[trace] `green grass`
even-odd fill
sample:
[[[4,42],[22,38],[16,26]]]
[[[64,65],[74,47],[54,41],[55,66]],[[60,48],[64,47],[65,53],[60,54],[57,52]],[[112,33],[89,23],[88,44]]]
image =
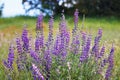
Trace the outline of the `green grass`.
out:
[[[112,43],[114,44],[115,48],[115,60],[114,75],[118,75],[119,77],[120,70],[119,66],[120,64],[119,60],[120,52],[120,33],[119,35],[120,31],[120,18],[114,17],[86,17],[84,21],[84,22],[82,21],[82,17],[80,17],[79,23],[79,27],[81,30],[82,24],[83,23],[84,23],[84,25],[82,29],[88,33],[92,34],[94,38],[95,36],[95,35],[98,29],[101,28],[103,29],[103,33],[102,42],[107,47],[105,48],[110,48]],[[18,16],[20,17],[6,18],[0,18],[0,46],[1,44],[0,49],[0,64],[2,64],[2,60],[5,58],[7,58],[8,51],[8,47],[9,43],[13,40],[12,38],[16,36],[15,33],[16,32],[20,34],[21,34],[22,29],[25,23],[26,25],[27,23],[28,27],[30,33],[36,32],[33,30],[35,30],[36,22],[37,18],[33,17]],[[74,27],[73,18],[74,17],[71,17],[67,16],[66,18],[68,27],[70,30]],[[59,25],[60,18],[56,17],[54,18],[55,20],[54,25],[55,29],[54,30],[58,29]],[[47,33],[48,22],[49,18],[47,16],[44,20],[44,25],[45,33]],[[0,67],[0,78],[4,79],[4,72],[2,75],[1,70],[3,70],[1,66]],[[119,80],[120,78],[118,77],[119,79],[115,78],[113,79]],[[3,34],[3,36],[1,39],[1,35]]]
[[[82,18],[81,16],[79,21],[79,25],[80,29],[82,27],[82,23],[83,23],[84,23],[84,27],[83,27],[86,32],[87,30],[87,32],[92,34],[96,34],[97,30],[100,28],[104,29],[103,30],[103,40],[106,41],[116,42],[115,43],[117,42],[115,41],[119,42],[120,40],[120,33],[119,35],[120,29],[120,18],[114,17],[86,17],[84,21],[84,22],[82,22]],[[2,31],[4,34],[4,30],[6,34],[9,34],[9,32],[13,32],[12,33],[16,32],[21,31],[25,23],[26,25],[27,23],[28,29],[31,31],[29,32],[33,32],[34,28],[35,30],[36,22],[37,18],[35,17],[17,16],[19,17],[7,18],[0,18],[0,32]],[[73,18],[73,17],[66,16],[68,17],[66,17],[68,28],[71,29],[74,27]],[[54,18],[55,20],[54,24],[55,30],[59,27],[59,23],[60,19],[58,16]],[[48,31],[47,26],[48,28],[48,23],[49,17],[46,17],[44,20],[44,28],[46,31],[46,32]],[[117,47],[118,45],[120,48],[120,43],[117,43]],[[8,31],[7,29],[8,27]]]

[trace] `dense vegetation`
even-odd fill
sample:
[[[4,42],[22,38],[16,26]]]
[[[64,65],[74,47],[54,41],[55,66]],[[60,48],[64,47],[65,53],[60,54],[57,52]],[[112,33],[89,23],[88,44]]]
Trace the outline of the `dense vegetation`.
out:
[[[3,62],[0,69],[3,73],[0,73],[0,77],[3,79],[11,79],[15,80],[34,79],[45,80],[43,79],[49,80],[47,79],[56,80],[63,80],[61,79],[67,80],[65,79],[72,80],[89,80],[87,79],[94,80],[92,79],[96,80],[107,79],[105,80],[114,79],[119,79],[119,67],[115,67],[120,63],[117,62],[118,58],[116,60],[116,56],[114,56],[114,50],[116,47],[115,43],[114,43],[110,45],[109,42],[103,43],[100,42],[102,36],[104,36],[102,33],[102,29],[99,29],[97,34],[93,40],[94,35],[90,32],[84,29],[85,28],[83,24],[81,28],[78,27],[78,23],[79,17],[78,18],[78,13],[77,9],[74,15],[74,21],[71,23],[74,23],[74,27],[73,27],[72,31],[68,29],[70,27],[68,27],[66,22],[65,17],[62,13],[62,16],[59,25],[59,30],[56,26],[57,32],[56,30],[55,32],[53,16],[50,18],[49,23],[49,27],[48,37],[46,37],[46,33],[44,36],[45,27],[43,22],[43,18],[42,14],[39,16],[37,22],[35,32],[36,30],[36,36],[29,35],[27,28],[26,30],[26,26],[25,24],[21,37],[17,32],[17,38],[11,42],[10,41],[9,53],[7,57],[5,57],[9,59],[6,59],[1,57]],[[1,52],[5,53],[4,49],[1,48]],[[55,33],[56,32],[56,35],[54,35]]]

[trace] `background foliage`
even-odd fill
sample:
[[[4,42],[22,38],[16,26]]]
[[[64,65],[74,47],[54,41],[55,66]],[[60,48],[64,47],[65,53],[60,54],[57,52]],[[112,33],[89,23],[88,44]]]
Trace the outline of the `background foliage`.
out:
[[[49,12],[48,10],[52,10],[55,14],[57,14],[61,13],[64,8],[65,14],[69,14],[71,14],[69,15],[73,14],[73,13],[76,8],[79,9],[80,13],[80,14],[93,15],[115,15],[120,16],[120,0],[23,0],[23,2],[22,3],[26,11],[27,12],[28,12],[34,9],[39,10],[46,13],[50,13]],[[25,8],[25,6],[28,6],[29,4],[29,8]]]

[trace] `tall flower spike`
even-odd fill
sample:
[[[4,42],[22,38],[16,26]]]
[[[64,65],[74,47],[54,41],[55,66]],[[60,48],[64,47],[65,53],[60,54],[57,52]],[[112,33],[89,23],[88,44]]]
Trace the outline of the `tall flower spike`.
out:
[[[18,53],[22,53],[23,52],[22,49],[21,41],[19,37],[16,38],[17,51]]]
[[[86,42],[86,50],[87,54],[89,53],[91,41],[91,36],[89,35]],[[88,56],[89,55],[87,55],[87,56]]]
[[[71,49],[72,47],[72,51],[74,54],[78,54],[79,53],[80,43],[80,39],[79,41],[80,35],[76,34],[73,39]]]
[[[38,33],[35,41],[35,51],[37,52],[43,48],[44,46],[44,37],[42,33],[42,35]]]
[[[102,29],[99,29],[98,31],[98,35],[101,39],[102,35]]]
[[[78,25],[78,21],[79,17],[78,15],[79,13],[77,8],[76,11],[74,13],[74,21],[75,29],[76,29]]]
[[[105,47],[104,44],[100,51],[99,56],[99,58],[102,58],[103,54],[104,56],[105,51]]]
[[[83,47],[86,43],[86,39],[87,37],[85,32],[82,32],[82,45]]]
[[[94,45],[92,49],[93,54],[95,54],[95,57],[98,58],[99,56],[99,43],[102,36],[102,29],[99,29],[98,31],[98,35],[96,36],[94,41]]]
[[[23,60],[24,56],[23,58],[24,55],[22,47],[21,40],[18,36],[16,39],[17,51],[18,52],[17,59],[16,63],[17,63],[18,70],[23,70],[24,68],[24,67],[23,63],[22,63],[24,59]]]
[[[89,54],[90,47],[91,41],[91,36],[90,36],[86,39],[88,40],[84,43],[87,43],[83,46],[82,47],[82,53],[80,57],[80,62],[82,62],[86,60],[88,58]]]
[[[53,17],[52,15],[49,21],[49,32],[48,39],[46,45],[46,46],[50,48],[52,46],[53,42],[53,24],[54,20],[53,22]]]
[[[43,15],[41,13],[38,17],[36,27],[36,31],[42,31],[43,29]]]
[[[26,28],[26,24],[25,26],[22,33],[22,40],[23,44],[22,42],[23,46],[22,45],[23,49],[23,53],[21,59],[23,65],[23,69],[27,68],[28,70],[28,65],[25,64],[29,63],[27,61],[27,52],[28,54],[30,49],[29,48],[29,44],[28,31]]]
[[[46,80],[49,80],[50,76],[50,71],[52,60],[52,59],[49,48],[45,51],[44,57],[45,63],[45,69],[47,73],[45,74],[47,75]]]
[[[114,59],[113,61],[114,55],[114,47],[112,46],[108,59],[109,65],[105,75],[105,79],[108,80],[109,80],[112,73],[112,71],[114,64]]]
[[[40,47],[39,48],[40,45],[40,41],[38,36],[35,41],[35,51],[39,51]]]
[[[61,54],[63,58],[65,58],[67,53],[67,50],[66,50],[69,42],[65,42],[68,41],[69,41],[69,32],[67,30],[67,24],[66,23],[64,14],[62,13],[61,21],[60,24],[59,28],[59,32],[61,39],[60,50],[60,54]]]
[[[28,36],[28,32],[25,26],[22,33],[22,36],[23,45],[23,49],[26,53],[29,49],[29,41]]]
[[[55,55],[59,55],[60,51],[61,38],[60,35],[57,35],[54,45],[53,54]]]
[[[32,63],[32,72],[34,80],[38,79],[39,80],[45,80],[43,76],[40,72],[36,65]]]
[[[40,57],[39,56],[35,51],[31,50],[30,53],[31,57],[33,58],[35,62],[40,63]]]
[[[37,32],[36,36],[35,47],[35,49],[37,52],[44,47],[44,41],[43,28],[43,15],[41,13],[38,17],[36,27],[36,34]]]
[[[13,66],[14,56],[14,50],[12,44],[9,48],[9,51],[7,63],[6,61],[3,62],[6,68],[8,68],[10,70],[14,69],[13,68],[12,64]]]

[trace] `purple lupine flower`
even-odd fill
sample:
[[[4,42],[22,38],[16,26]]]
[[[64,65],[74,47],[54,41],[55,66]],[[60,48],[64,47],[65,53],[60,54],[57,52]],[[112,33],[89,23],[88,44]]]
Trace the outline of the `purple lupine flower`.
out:
[[[100,51],[99,56],[100,59],[104,54],[105,52],[105,46],[103,46]]]
[[[21,42],[20,38],[18,36],[16,39],[17,50],[19,54],[23,53]]]
[[[106,65],[108,61],[107,58],[104,58],[104,59],[100,61],[100,66],[98,68],[98,73],[101,74],[102,74],[103,69]]]
[[[28,65],[26,65],[27,61],[27,54],[25,54],[29,52],[29,43],[28,32],[25,26],[22,33],[22,37],[23,47],[22,45],[23,49],[23,52],[21,57],[20,57],[23,65],[22,68],[23,69],[25,69],[25,66],[27,69]]]
[[[77,54],[79,53],[80,43],[80,38],[79,40],[80,36],[81,35],[75,34],[77,35],[73,35],[72,39],[71,48],[72,53]]]
[[[36,27],[36,31],[40,31],[43,32],[43,15],[41,13],[38,17]]]
[[[58,34],[57,37],[55,41],[53,52],[54,55],[59,55],[60,51],[61,38]]]
[[[40,57],[39,56],[35,51],[31,50],[30,53],[31,57],[35,60],[35,62],[39,63],[40,61]]]
[[[108,80],[109,80],[112,73],[112,71],[114,64],[114,59],[113,61],[114,55],[114,47],[112,46],[110,53],[108,57],[108,64],[109,62],[108,68],[105,75],[105,79]]]
[[[79,53],[80,43],[79,37],[80,39],[79,35],[76,35],[75,38],[75,47],[74,54],[78,54]]]
[[[72,38],[71,49],[72,53],[76,54],[79,53],[80,43],[80,39],[79,41],[80,36],[78,32],[78,28],[77,30],[78,24],[78,17],[79,19],[78,15],[79,13],[77,8],[74,14],[74,27],[72,31]]]
[[[45,52],[44,56],[45,66],[45,71],[47,72],[46,75],[46,77],[47,75],[46,80],[49,80],[50,76],[50,72],[52,61],[51,52],[50,54],[50,49],[48,48]]]
[[[32,72],[34,80],[38,79],[39,80],[45,80],[43,76],[40,72],[38,68],[35,64],[32,63]]]
[[[65,34],[65,40],[66,48],[70,47],[69,46],[70,40],[70,34],[71,33],[67,32]]]
[[[17,63],[18,70],[23,70],[24,68],[24,66],[22,62],[24,62],[25,58],[24,60],[24,55],[22,47],[20,38],[18,36],[16,39],[17,51],[18,52],[17,59],[16,63]]]
[[[110,77],[112,73],[111,70],[112,72],[113,67],[110,63],[109,65],[106,72],[105,77],[106,80],[110,80]]]
[[[35,41],[35,51],[39,51],[40,47],[39,48],[40,42],[40,41],[38,37],[37,37]]]
[[[86,41],[87,37],[85,32],[80,33],[82,34],[82,45],[83,47],[86,43]]]
[[[41,50],[44,46],[44,36],[42,34],[39,39],[40,43],[39,46],[40,44],[40,48]]]
[[[49,70],[51,66],[52,58],[50,52],[50,50],[48,48],[45,52],[44,57],[46,64],[46,70]]]
[[[76,29],[78,25],[78,21],[79,17],[78,15],[79,13],[77,8],[74,13],[74,19],[75,29]]]
[[[96,36],[94,41],[94,45],[92,49],[93,54],[95,54],[95,57],[98,58],[99,56],[99,43],[102,36],[102,29],[99,29],[98,31],[98,35]]]
[[[82,47],[82,52],[80,58],[80,62],[84,62],[82,61],[86,60],[86,56],[87,58],[86,53],[85,47]]]
[[[91,42],[91,38],[90,35],[87,39],[86,43],[85,41],[86,44],[82,46],[82,53],[80,57],[80,62],[82,62],[86,60],[88,58],[89,54],[90,46]]]
[[[114,47],[112,46],[108,59],[108,61],[110,64],[114,64],[113,63],[114,51]]]
[[[46,45],[46,46],[50,48],[52,46],[53,42],[53,24],[54,20],[53,22],[53,17],[52,15],[49,21],[49,32],[48,39]]]
[[[65,57],[67,53],[67,51],[66,50],[69,43],[70,42],[67,43],[66,41],[69,41],[69,35],[67,29],[67,27],[64,14],[62,14],[61,20],[59,28],[59,32],[61,40],[59,41],[61,41],[60,44],[60,52],[61,56],[65,58]]]
[[[29,41],[28,36],[28,32],[26,28],[24,28],[22,34],[23,47],[23,49],[26,53],[29,49]]]
[[[95,54],[95,57],[98,58],[99,50],[99,46],[98,42],[99,44],[98,37],[95,37],[94,44],[93,48],[92,49],[93,54]]]
[[[102,35],[102,29],[99,29],[98,31],[98,35],[101,39]]]
[[[44,46],[44,36],[39,34],[38,33],[36,38],[35,45],[35,51],[37,51],[41,50]]]
[[[41,13],[38,17],[38,18],[36,26],[36,31],[37,35],[36,36],[35,47],[35,51],[37,51],[37,52],[43,48],[44,46],[44,41],[43,28],[43,15]]]
[[[86,48],[87,54],[89,52],[90,48],[91,40],[91,36],[89,36],[86,42]]]
[[[38,51],[42,48],[44,47],[44,36],[43,35],[39,35],[36,39],[35,44],[35,50]]]
[[[108,61],[106,58],[102,60],[100,64],[101,67],[103,68],[106,64]]]
[[[14,59],[14,50],[12,44],[9,48],[8,60],[7,61],[3,61],[5,67],[11,70],[13,69],[13,65],[12,67]]]

